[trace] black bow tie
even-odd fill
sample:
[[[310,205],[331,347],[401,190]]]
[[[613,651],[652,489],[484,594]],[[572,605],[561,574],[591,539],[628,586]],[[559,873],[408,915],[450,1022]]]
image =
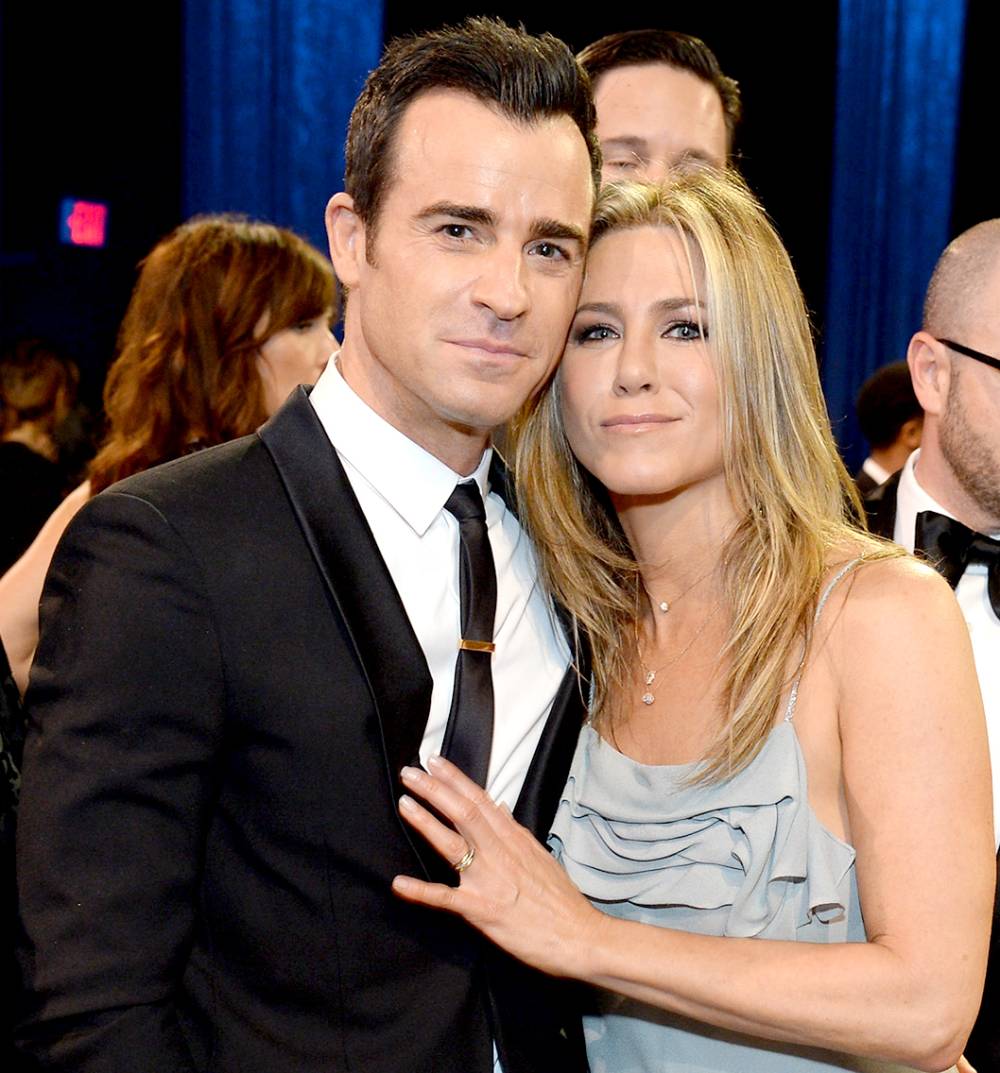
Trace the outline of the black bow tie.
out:
[[[925,511],[917,514],[915,532],[915,550],[922,551],[954,589],[971,563],[985,563],[988,568],[988,594],[994,613],[1000,618],[1000,541],[975,532],[957,521],[933,511]]]

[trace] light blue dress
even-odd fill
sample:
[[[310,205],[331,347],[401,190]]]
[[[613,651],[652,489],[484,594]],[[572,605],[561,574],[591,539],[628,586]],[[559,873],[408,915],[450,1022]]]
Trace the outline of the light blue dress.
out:
[[[689,785],[694,764],[646,766],[624,756],[588,726],[584,728],[548,842],[580,890],[600,909],[616,917],[701,934],[824,943],[861,942],[866,938],[856,885],[854,848],[831,834],[818,820],[808,802],[806,768],[792,719],[799,686],[795,681],[784,720],[775,726],[752,764],[723,784]],[[610,992],[596,991],[593,1012],[584,1019],[591,1073],[801,1073],[832,1070],[891,1071],[903,1067],[815,1049],[768,1041],[708,1026]],[[851,563],[835,578],[820,600],[818,616],[832,587],[856,563]]]

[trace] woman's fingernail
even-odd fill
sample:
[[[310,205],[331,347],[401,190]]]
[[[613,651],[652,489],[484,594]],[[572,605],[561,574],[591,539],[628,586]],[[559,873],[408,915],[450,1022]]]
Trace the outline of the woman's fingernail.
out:
[[[441,756],[435,753],[430,756],[427,763],[429,768],[439,768],[442,766],[443,760]]]
[[[413,799],[406,795],[402,795],[399,799],[399,806],[402,811],[413,813],[416,811],[416,805]]]
[[[419,769],[411,766],[405,766],[401,769],[400,776],[404,782],[415,782],[419,780],[421,773]]]

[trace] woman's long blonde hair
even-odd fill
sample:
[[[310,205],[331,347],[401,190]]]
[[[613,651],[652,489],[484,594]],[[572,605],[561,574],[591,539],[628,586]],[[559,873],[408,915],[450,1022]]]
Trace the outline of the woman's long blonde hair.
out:
[[[674,228],[704,264],[707,318],[719,387],[725,478],[740,521],[722,549],[722,582],[730,623],[722,651],[724,725],[696,776],[703,781],[723,780],[751,763],[771,728],[792,667],[807,650],[822,578],[846,544],[869,558],[895,554],[891,546],[866,534],[858,494],[837,453],[821,391],[808,316],[788,255],[761,207],[738,175],[705,170],[677,177],[666,185],[618,184],[605,189],[598,203],[590,245],[611,232],[648,226]],[[638,566],[604,489],[572,456],[563,428],[558,375],[518,417],[512,433],[520,515],[536,543],[546,583],[588,636],[594,652],[594,721],[606,728],[616,716],[615,693],[630,691],[637,669],[636,612],[641,583]]]

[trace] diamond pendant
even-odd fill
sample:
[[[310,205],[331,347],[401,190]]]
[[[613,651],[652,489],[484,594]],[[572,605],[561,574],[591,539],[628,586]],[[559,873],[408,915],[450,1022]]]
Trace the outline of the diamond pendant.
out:
[[[661,612],[666,613],[670,610],[670,605],[668,601],[664,600],[659,602],[658,607]]]
[[[648,706],[653,704],[655,699],[654,695],[650,692],[647,692],[642,695],[642,702]]]

